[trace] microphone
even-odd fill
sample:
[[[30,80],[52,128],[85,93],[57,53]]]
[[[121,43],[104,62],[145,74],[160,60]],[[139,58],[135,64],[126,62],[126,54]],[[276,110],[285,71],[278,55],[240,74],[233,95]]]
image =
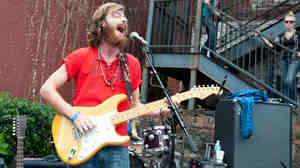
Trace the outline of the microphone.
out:
[[[134,38],[138,40],[145,45],[149,45],[149,44],[146,40],[145,41],[143,37],[139,36],[140,35],[136,32],[131,32],[129,36],[130,39],[134,39]]]

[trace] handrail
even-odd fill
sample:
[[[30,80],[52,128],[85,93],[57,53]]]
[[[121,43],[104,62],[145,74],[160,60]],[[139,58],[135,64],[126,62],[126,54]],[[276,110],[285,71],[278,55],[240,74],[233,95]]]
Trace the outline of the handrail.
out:
[[[225,11],[229,10],[239,5],[243,2],[243,0],[239,0],[239,1],[233,3],[229,6],[224,8],[221,8]]]
[[[263,65],[272,66],[269,62],[263,62],[262,53],[265,48],[262,48],[260,53],[257,53],[257,45],[254,51],[255,56],[251,57],[250,53],[252,50],[246,56],[237,54],[230,52],[225,52],[232,54],[228,57],[217,52],[219,50],[213,51],[202,43],[193,44],[192,40],[202,40],[202,35],[198,32],[202,28],[196,23],[185,18],[190,16],[190,11],[186,12],[184,9],[184,16],[180,14],[179,10],[183,7],[192,11],[195,6],[191,5],[191,7],[187,6],[188,4],[183,0],[179,1],[165,0],[151,0],[151,7],[150,11],[154,11],[155,18],[152,22],[151,29],[148,29],[147,38],[151,44],[149,47],[153,49],[153,53],[157,52],[176,53],[183,53],[199,54],[201,49],[205,49],[214,55],[214,58],[218,59],[218,61],[231,67],[231,70],[236,71],[253,81],[253,83],[263,87],[277,96],[279,96],[291,103],[297,105],[296,101],[291,99],[278,90],[276,88],[272,82],[268,81],[269,79],[274,80],[272,76],[266,78],[260,74],[263,69]],[[280,47],[285,51],[293,53],[296,52],[270,39],[253,27],[229,15],[220,9],[216,8],[216,9],[220,15],[220,22],[224,23],[224,26],[228,27],[229,31],[234,31],[238,32],[238,38],[231,38],[234,40],[227,42],[232,49],[232,46],[236,45],[246,39],[253,38],[254,34],[258,34],[267,39],[275,45]],[[251,62],[249,61],[245,63],[245,59],[255,59]],[[266,57],[266,61],[269,61],[273,57]],[[195,2],[195,0],[188,0],[191,4]],[[171,13],[166,13],[161,12],[167,10]],[[172,26],[172,30],[170,30],[170,26]],[[246,23],[252,22],[250,20]],[[157,2],[159,4],[153,4]],[[273,9],[268,11],[269,12],[273,10]],[[170,33],[171,31],[175,32]],[[285,3],[283,2],[279,4]],[[225,47],[229,47],[224,45]]]
[[[290,1],[291,0],[287,0],[283,2],[281,2],[277,5],[276,5],[272,8],[267,11],[266,11],[259,16],[262,18],[269,13],[277,9],[277,8],[289,3]],[[266,22],[267,24],[267,21],[263,21],[265,22],[258,24],[251,28],[255,29],[265,24]],[[251,23],[257,19],[256,17],[255,19],[251,19],[249,20],[245,23],[242,23],[246,25],[247,25]],[[279,16],[277,15],[275,15],[270,18],[273,19]],[[227,32],[226,34],[231,34],[235,32],[233,31],[229,31],[231,32]],[[293,7],[296,8],[296,6],[300,4],[300,1]],[[226,36],[225,34],[224,36],[220,37],[220,39],[221,41],[223,37]],[[233,41],[237,39],[238,38],[232,38],[234,39],[230,39]],[[217,47],[220,48],[224,46],[225,45],[222,45],[220,46]]]
[[[295,105],[299,104],[294,100],[291,99],[282,93],[278,91],[264,82],[260,80],[258,80],[255,76],[241,68],[225,58],[214,51],[201,44],[201,48],[202,47],[208,50],[213,53],[215,57],[227,64],[234,69],[245,75],[258,84],[266,88],[275,94],[283,98],[289,102]],[[267,37],[260,32],[244,24],[240,21],[232,17],[219,9],[215,9],[221,14],[220,18],[223,19],[222,17],[227,17],[225,18],[230,19],[233,21],[238,24],[239,27],[242,27],[242,30],[246,30],[246,33],[241,33],[249,37],[247,32],[251,32],[256,33],[260,35],[268,40],[272,43],[280,47],[285,51],[287,51],[293,54],[296,54],[296,51],[289,48]],[[240,29],[236,28],[232,25],[231,25],[227,22],[224,23],[227,24],[234,28],[235,29],[239,30]]]
[[[243,24],[243,23],[236,19],[228,15],[222,11],[218,9],[215,9],[221,14],[223,15],[221,16],[227,16],[225,17],[229,18],[241,26],[247,28],[245,29],[249,31],[247,32],[253,32],[258,34],[264,37],[265,38],[278,46],[279,46],[285,50],[290,52],[294,54],[296,53],[296,51],[289,49],[291,48],[286,47],[279,43],[278,43],[262,34],[261,32],[254,29]],[[228,24],[227,22],[224,24]],[[248,33],[244,33],[242,34],[246,34]],[[232,26],[231,24],[230,26]]]
[[[238,71],[244,75],[248,77],[253,81],[262,86],[266,88],[277,95],[278,96],[283,97],[283,98],[296,106],[298,103],[295,101],[286,96],[282,93],[278,91],[264,82],[260,80],[258,80],[255,76],[248,72],[238,66],[234,64],[230,61],[214,51],[210,49],[204,45],[200,44],[201,46],[202,47],[208,50],[213,53],[215,57],[216,57],[224,63],[234,69]]]

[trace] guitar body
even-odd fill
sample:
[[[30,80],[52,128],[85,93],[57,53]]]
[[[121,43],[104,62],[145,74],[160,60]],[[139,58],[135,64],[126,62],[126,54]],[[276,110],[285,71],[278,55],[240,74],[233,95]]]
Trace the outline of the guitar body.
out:
[[[52,134],[56,150],[59,157],[62,161],[68,164],[73,165],[77,165],[83,163],[88,160],[94,155],[102,148],[109,145],[120,145],[129,142],[130,138],[127,136],[120,136],[115,130],[115,124],[111,120],[111,116],[118,115],[117,108],[119,104],[127,98],[125,94],[119,94],[121,95],[116,95],[110,98],[101,104],[93,107],[73,107],[76,111],[80,111],[80,113],[90,116],[90,119],[96,124],[96,128],[84,136],[80,136],[76,128],[70,120],[59,114],[56,114],[53,120],[52,125]],[[72,157],[71,161],[68,157]]]
[[[90,117],[90,120],[95,123],[96,127],[90,132],[83,136],[79,134],[76,128],[70,120],[59,114],[56,114],[52,123],[52,134],[56,150],[60,159],[64,162],[71,165],[76,165],[81,164],[87,161],[101,149],[105,146],[111,145],[114,146],[123,144],[129,142],[130,138],[127,136],[120,136],[115,130],[116,125],[127,121],[131,119],[151,113],[156,110],[169,106],[169,105],[165,99],[158,100],[153,102],[130,109],[121,113],[117,112],[117,107],[121,102],[126,100],[127,96],[123,94],[119,94],[111,97],[99,105],[92,107],[72,107],[77,111]],[[219,92],[219,87],[195,87],[189,91],[174,95],[171,97],[181,101],[191,98],[197,98],[202,99],[212,94],[215,94]]]

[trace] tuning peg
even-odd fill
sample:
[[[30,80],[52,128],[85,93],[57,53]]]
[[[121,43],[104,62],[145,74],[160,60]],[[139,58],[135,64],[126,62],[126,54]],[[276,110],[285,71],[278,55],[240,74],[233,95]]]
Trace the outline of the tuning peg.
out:
[[[16,134],[16,130],[14,126],[12,131],[13,135],[15,135]]]

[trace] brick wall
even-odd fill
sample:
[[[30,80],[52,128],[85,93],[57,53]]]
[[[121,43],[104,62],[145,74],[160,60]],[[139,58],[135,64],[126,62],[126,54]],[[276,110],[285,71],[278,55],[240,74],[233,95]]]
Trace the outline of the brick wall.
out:
[[[9,92],[14,96],[26,98],[33,100],[42,101],[38,91],[41,86],[48,77],[52,73],[59,67],[59,63],[61,59],[77,48],[83,47],[87,46],[86,39],[86,30],[90,22],[90,17],[99,5],[110,1],[108,0],[83,0],[79,1],[69,0],[26,0],[21,2],[16,0],[0,1],[0,8],[2,12],[1,18],[2,24],[0,44],[1,53],[0,76],[0,92]],[[136,31],[145,36],[149,2],[141,0],[133,0],[129,1],[123,0],[114,0],[114,2],[118,2],[125,5],[129,11],[127,11],[129,22],[129,31]],[[62,94],[66,97],[69,102],[72,98],[72,89],[75,85],[71,82],[65,87],[61,89]],[[127,49],[143,62],[141,51],[135,44],[131,44]]]

